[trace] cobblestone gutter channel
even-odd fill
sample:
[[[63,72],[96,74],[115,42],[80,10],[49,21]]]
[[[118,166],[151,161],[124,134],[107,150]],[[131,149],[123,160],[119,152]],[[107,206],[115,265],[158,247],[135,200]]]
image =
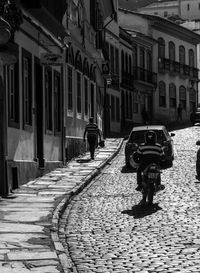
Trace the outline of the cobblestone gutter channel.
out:
[[[79,185],[73,189],[70,193],[71,194],[66,194],[58,203],[53,213],[52,220],[51,237],[54,244],[55,249],[59,258],[63,271],[63,273],[71,273],[69,272],[77,273],[70,256],[68,251],[68,247],[65,238],[65,233],[64,226],[66,225],[67,215],[69,214],[70,208],[70,204],[74,198],[88,186],[96,176],[98,176],[103,168],[118,154],[123,144],[123,139],[121,139],[118,146],[116,150],[94,170],[86,177],[81,185]]]

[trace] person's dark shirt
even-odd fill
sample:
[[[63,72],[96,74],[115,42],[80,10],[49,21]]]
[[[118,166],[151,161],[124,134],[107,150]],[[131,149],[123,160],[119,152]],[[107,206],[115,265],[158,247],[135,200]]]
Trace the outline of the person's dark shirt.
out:
[[[96,136],[96,137],[100,134],[99,131],[97,124],[93,123],[88,123],[85,128],[85,130],[84,137],[87,132],[87,137],[90,136]]]
[[[157,143],[153,144],[149,144],[143,143],[142,145],[141,143],[137,150],[137,155],[139,163],[143,165],[147,165],[151,163],[160,163],[164,156],[164,151],[161,145]]]

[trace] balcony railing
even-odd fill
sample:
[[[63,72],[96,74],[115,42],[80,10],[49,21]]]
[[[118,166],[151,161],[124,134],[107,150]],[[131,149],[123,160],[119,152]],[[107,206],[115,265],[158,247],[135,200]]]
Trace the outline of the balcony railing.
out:
[[[179,62],[173,61],[169,59],[163,58],[159,58],[158,61],[158,71],[161,73],[169,73],[177,75],[180,75],[180,77],[183,77],[188,78],[186,77],[192,78],[197,80],[198,78],[198,69],[185,64],[183,64]]]
[[[135,67],[134,70],[134,80],[141,81],[145,82],[150,84],[157,85],[157,74],[148,70],[144,69],[140,67]]]

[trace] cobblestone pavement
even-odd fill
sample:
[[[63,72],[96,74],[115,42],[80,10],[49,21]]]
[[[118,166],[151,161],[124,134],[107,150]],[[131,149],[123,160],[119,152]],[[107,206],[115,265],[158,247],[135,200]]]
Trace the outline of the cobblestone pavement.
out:
[[[141,193],[135,191],[136,183],[136,174],[123,168],[124,164],[124,150],[113,160],[111,165],[104,169],[101,175],[96,178],[93,183],[89,186],[73,200],[63,216],[60,234],[62,242],[71,258],[74,266],[74,272],[83,273],[109,273],[113,272],[117,273],[136,272],[145,273],[200,272],[200,209],[199,205],[200,199],[200,185],[195,176],[195,168],[196,152],[198,148],[195,144],[200,134],[200,127],[196,126],[175,131],[174,143],[175,151],[175,160],[172,168],[162,171],[162,182],[166,188],[155,196],[154,201],[155,205],[151,208],[142,208],[137,205],[141,199]]]
[[[59,240],[58,235],[59,217],[72,196],[77,193],[88,184],[113,157],[118,151],[122,143],[122,139],[110,139],[106,139],[104,148],[98,148],[95,152],[95,160],[90,161],[88,153],[69,162],[67,166],[57,169],[22,186],[16,190],[7,198],[0,198],[0,273],[65,273],[71,272],[71,266],[67,258],[63,247]]]

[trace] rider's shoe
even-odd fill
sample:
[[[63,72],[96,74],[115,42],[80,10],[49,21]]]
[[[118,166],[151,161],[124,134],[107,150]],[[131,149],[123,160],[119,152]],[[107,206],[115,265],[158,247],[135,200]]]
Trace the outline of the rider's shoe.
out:
[[[155,189],[155,192],[160,191],[165,189],[165,186],[160,184],[161,185],[157,185]]]
[[[142,190],[142,186],[138,185],[135,190],[137,191],[141,191]]]

